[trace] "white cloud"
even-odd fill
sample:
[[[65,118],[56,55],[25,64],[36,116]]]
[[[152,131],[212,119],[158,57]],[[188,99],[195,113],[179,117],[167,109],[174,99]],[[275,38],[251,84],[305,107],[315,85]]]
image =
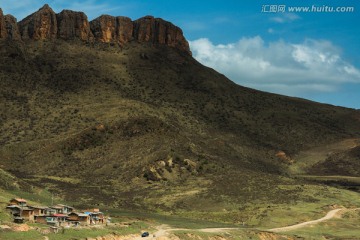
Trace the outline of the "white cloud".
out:
[[[284,13],[280,15],[275,17],[270,18],[271,21],[278,23],[283,23],[292,22],[301,18],[297,15],[293,13]]]
[[[271,34],[273,34],[275,32],[273,28],[269,28],[267,32]]]
[[[275,42],[265,43],[261,37],[258,36],[250,38],[243,38],[235,43],[214,45],[209,39],[204,38],[189,42],[194,56],[198,61],[207,66],[211,67],[224,74],[231,79],[239,84],[267,91],[290,95],[297,95],[312,92],[331,92],[336,91],[339,86],[344,83],[360,83],[360,70],[346,61],[342,58],[340,49],[328,41],[308,39],[301,43],[296,44],[285,42],[281,40]]]

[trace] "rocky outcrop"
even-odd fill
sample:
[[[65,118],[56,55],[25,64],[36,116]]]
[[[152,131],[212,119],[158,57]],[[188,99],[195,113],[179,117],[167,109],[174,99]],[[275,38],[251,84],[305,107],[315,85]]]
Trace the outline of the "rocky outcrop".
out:
[[[4,17],[2,9],[0,7],[0,39],[8,38],[7,37],[7,32],[6,28],[5,17]]]
[[[189,45],[183,34],[182,30],[178,27],[169,22],[166,21],[160,18],[155,18],[151,16],[147,16],[134,21],[134,38],[140,42],[151,42],[155,44],[162,44],[177,48],[186,52],[190,53]]]
[[[129,42],[133,39],[133,23],[130,18],[124,17],[115,17],[107,15],[103,15],[90,22],[91,29],[95,37],[95,40],[98,41],[107,43],[110,42],[116,42],[122,44]]]
[[[57,21],[55,12],[49,7],[46,3],[41,9],[27,17],[18,23],[19,28],[21,35],[24,40],[30,39],[35,40],[51,40],[57,38]]]
[[[15,40],[21,40],[21,36],[19,31],[17,23],[17,19],[14,16],[10,15],[6,15],[5,18],[6,29],[7,33],[8,39]]]
[[[75,39],[79,39],[83,41],[93,41],[93,35],[90,29],[90,24],[89,24],[87,16],[82,12],[77,12],[69,10],[63,10],[63,11],[56,15],[57,23],[57,28],[58,38],[64,39],[66,40]]]
[[[146,42],[155,45],[165,45],[176,48],[191,54],[188,42],[186,40],[181,29],[171,23],[159,18],[155,18],[151,16],[147,16],[134,21],[126,17],[115,17],[107,15],[103,15],[89,22],[87,17],[84,13],[68,10],[64,10],[57,15],[46,3],[41,9],[17,23],[15,18],[9,15],[4,17],[0,8],[0,38],[16,40],[52,40],[59,39],[68,40],[79,39],[85,42],[115,43],[121,46],[131,41]]]

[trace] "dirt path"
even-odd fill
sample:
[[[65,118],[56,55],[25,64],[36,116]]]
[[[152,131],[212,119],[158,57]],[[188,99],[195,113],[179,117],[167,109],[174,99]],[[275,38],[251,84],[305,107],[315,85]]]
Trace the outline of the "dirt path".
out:
[[[239,228],[211,228],[195,229],[175,228],[171,228],[167,225],[161,225],[157,227],[157,231],[153,233],[150,233],[149,237],[143,238],[140,236],[135,238],[127,239],[128,240],[142,240],[147,239],[166,240],[179,240],[179,238],[172,234],[172,232],[177,231],[190,231],[188,232],[194,231],[212,233],[217,233],[226,232],[232,230],[236,230]]]
[[[325,217],[315,220],[305,222],[298,224],[285,227],[284,227],[269,229],[269,231],[276,232],[282,232],[294,230],[310,225],[319,223],[330,219],[335,217],[335,215],[340,211],[345,209],[343,208],[338,208],[340,209],[335,209],[328,212]]]

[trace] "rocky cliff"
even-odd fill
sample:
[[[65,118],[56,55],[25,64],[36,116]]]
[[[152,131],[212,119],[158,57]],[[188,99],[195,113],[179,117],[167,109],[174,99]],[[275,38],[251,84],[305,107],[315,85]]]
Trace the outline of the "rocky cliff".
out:
[[[22,39],[26,40],[30,39],[35,40],[46,40],[44,39],[51,40],[57,38],[57,21],[55,12],[46,4],[38,11],[30,15],[18,23],[19,28]]]
[[[126,17],[115,17],[107,15],[103,15],[90,22],[91,28],[94,34],[97,41],[104,42],[117,42],[123,44],[133,40],[133,23],[131,19]]]
[[[78,39],[85,42],[115,43],[121,46],[131,41],[146,42],[156,45],[165,45],[179,49],[189,54],[191,54],[188,42],[185,38],[181,29],[171,23],[159,18],[155,18],[151,16],[147,16],[134,21],[127,17],[116,17],[107,15],[103,15],[89,22],[87,17],[84,13],[68,10],[64,10],[57,14],[51,9],[49,5],[45,4],[44,6],[34,13],[17,23],[15,18],[9,15],[5,17],[0,9],[0,39],[23,40],[53,40],[58,39],[69,40]]]
[[[182,30],[178,27],[169,22],[163,20],[159,18],[155,18],[151,16],[147,16],[134,21],[134,38],[140,42],[149,42],[168,45],[185,51],[189,51],[189,45],[185,38],[184,38]]]
[[[7,38],[7,36],[6,25],[5,20],[2,9],[0,7],[0,38]]]
[[[21,40],[21,37],[17,22],[17,20],[14,16],[10,15],[6,15],[4,18],[5,20],[7,35],[8,38],[14,40]]]
[[[59,38],[67,40],[71,39],[75,39],[77,38],[83,41],[93,41],[94,36],[90,29],[90,24],[89,24],[87,16],[83,13],[81,12],[77,12],[69,10],[63,10],[63,11],[56,15],[57,19],[58,36]]]

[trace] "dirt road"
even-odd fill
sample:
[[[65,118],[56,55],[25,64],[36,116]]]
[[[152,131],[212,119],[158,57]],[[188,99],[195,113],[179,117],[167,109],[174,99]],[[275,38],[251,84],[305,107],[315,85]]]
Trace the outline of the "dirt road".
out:
[[[194,229],[175,228],[171,228],[167,225],[161,225],[157,227],[157,231],[153,233],[150,233],[149,237],[143,238],[140,236],[135,238],[127,239],[128,240],[142,240],[147,239],[166,240],[179,240],[179,238],[172,234],[172,232],[177,231],[194,231],[212,233],[219,233],[233,230],[237,230],[239,228],[214,228]]]
[[[269,229],[269,231],[276,232],[282,232],[294,230],[310,225],[319,223],[330,219],[335,217],[335,215],[340,211],[345,209],[342,208],[338,208],[340,209],[335,209],[328,212],[325,217],[315,220],[305,222],[293,225],[290,226],[277,228]]]

